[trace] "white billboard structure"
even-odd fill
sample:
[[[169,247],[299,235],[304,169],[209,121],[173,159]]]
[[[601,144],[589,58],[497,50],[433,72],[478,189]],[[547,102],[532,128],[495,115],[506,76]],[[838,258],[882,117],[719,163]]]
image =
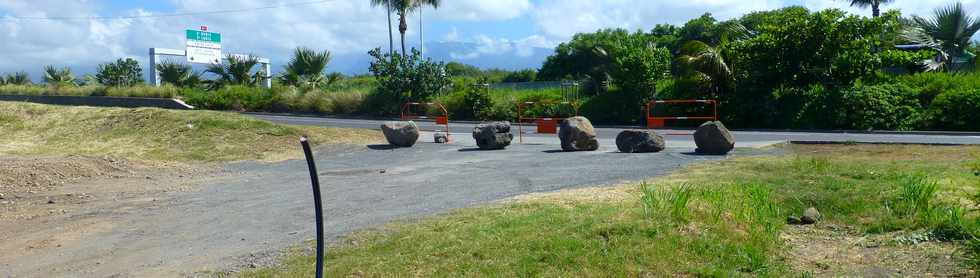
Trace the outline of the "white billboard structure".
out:
[[[188,63],[207,64],[220,64],[225,57],[222,56],[221,45],[221,37],[220,33],[212,32],[208,32],[206,26],[201,26],[200,30],[186,30],[186,46],[185,50],[160,48],[149,48],[150,64],[150,82],[156,86],[161,86],[161,81],[156,66],[162,56],[185,56]],[[269,58],[256,57],[259,63],[263,65],[263,72],[266,74],[264,84],[266,88],[271,88],[272,82],[271,62]],[[232,54],[231,56],[240,59],[251,57],[250,55],[238,54]]]

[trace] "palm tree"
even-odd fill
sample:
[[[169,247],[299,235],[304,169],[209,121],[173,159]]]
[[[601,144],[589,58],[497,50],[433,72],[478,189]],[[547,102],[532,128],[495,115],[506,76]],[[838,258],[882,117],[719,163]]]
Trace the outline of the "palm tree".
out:
[[[405,45],[405,34],[408,28],[407,19],[408,13],[425,5],[429,5],[438,8],[441,3],[441,0],[390,0],[394,10],[398,13],[400,22],[399,25],[399,31],[401,35],[401,41],[402,55],[407,56],[406,46]]]
[[[60,69],[56,68],[52,65],[44,66],[44,81],[49,84],[54,85],[64,85],[75,86],[75,77],[70,68],[66,66]]]
[[[964,9],[961,3],[935,9],[932,18],[925,18],[914,16],[906,21],[906,27],[902,33],[902,38],[938,51],[941,55],[935,60],[923,61],[929,70],[938,70],[952,66],[953,58],[964,55],[966,50],[970,45],[970,40],[980,29],[980,20],[969,15]]]
[[[252,73],[252,69],[259,64],[257,56],[249,55],[241,58],[234,55],[228,55],[226,59],[228,64],[219,64],[209,65],[205,71],[218,77],[210,82],[212,89],[226,85],[234,85],[257,86],[265,77],[265,72],[259,71]]]
[[[723,90],[730,87],[734,81],[734,76],[732,71],[717,48],[712,47],[700,41],[693,40],[684,44],[680,50],[680,55],[676,58],[678,65],[689,73],[694,74],[705,80],[710,84],[715,94],[720,95]]]
[[[285,67],[285,71],[280,77],[280,81],[288,85],[316,88],[324,86],[331,82],[324,74],[331,59],[331,54],[329,51],[317,52],[308,48],[297,48],[294,52],[294,56]]]
[[[870,6],[872,9],[873,18],[874,16],[876,18],[880,16],[880,5],[889,3],[895,0],[850,0],[850,5],[853,7],[866,8]]]
[[[27,72],[17,72],[15,73],[6,75],[5,78],[1,78],[0,84],[13,85],[27,85],[31,83]]]
[[[160,76],[161,83],[167,84],[171,84],[178,87],[194,87],[201,83],[201,79],[200,74],[192,70],[191,66],[168,60],[156,65],[156,68]]]
[[[394,49],[393,40],[393,34],[391,22],[391,14],[392,10],[391,5],[392,0],[371,0],[371,4],[374,6],[378,6],[382,5],[382,4],[386,6],[387,21],[389,36],[389,54],[393,54],[393,47]]]

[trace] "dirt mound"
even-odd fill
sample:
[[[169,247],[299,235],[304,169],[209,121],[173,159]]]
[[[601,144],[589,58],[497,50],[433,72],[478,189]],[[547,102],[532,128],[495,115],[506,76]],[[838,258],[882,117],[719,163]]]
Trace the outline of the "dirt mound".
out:
[[[77,156],[59,157],[41,157],[37,158],[15,157],[0,157],[0,192],[7,193],[45,191],[51,190],[70,182],[85,178],[107,178],[131,176],[136,165],[132,162],[110,158],[104,158]]]

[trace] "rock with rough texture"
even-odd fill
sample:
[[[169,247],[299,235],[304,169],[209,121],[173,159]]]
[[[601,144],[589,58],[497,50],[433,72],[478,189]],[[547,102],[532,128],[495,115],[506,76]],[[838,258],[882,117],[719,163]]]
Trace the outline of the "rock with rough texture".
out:
[[[624,130],[616,137],[616,145],[620,152],[627,153],[647,153],[663,151],[666,147],[664,138],[660,135],[653,131],[639,130]]]
[[[418,126],[412,121],[402,122],[390,121],[381,125],[382,132],[389,143],[394,146],[401,147],[411,147],[416,143],[420,135]]]
[[[472,131],[472,135],[480,149],[487,150],[496,150],[503,149],[510,145],[514,135],[510,132],[511,126],[509,122],[492,122],[477,125]]]
[[[725,155],[734,149],[735,141],[732,134],[721,122],[715,121],[703,123],[694,134],[694,139],[697,146],[696,152],[701,154],[718,155]]]
[[[587,118],[579,116],[566,119],[560,124],[559,136],[561,143],[562,150],[567,151],[594,151],[598,149],[599,145],[597,140],[595,131],[591,123]]]
[[[800,219],[802,224],[808,225],[817,223],[821,219],[822,215],[820,213],[816,208],[812,207],[811,207],[806,210],[805,211],[803,215]]]
[[[435,143],[441,143],[439,144],[448,143],[449,141],[449,137],[447,133],[437,132],[433,134],[433,138]]]

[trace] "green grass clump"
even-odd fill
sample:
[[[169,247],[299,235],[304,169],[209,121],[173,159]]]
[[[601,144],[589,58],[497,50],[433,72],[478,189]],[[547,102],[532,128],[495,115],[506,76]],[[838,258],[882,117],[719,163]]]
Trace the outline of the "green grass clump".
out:
[[[315,144],[349,143],[361,144],[379,141],[379,135],[372,131],[281,125],[233,113],[206,111],[180,111],[149,108],[131,109],[54,106],[24,103],[0,102],[0,153],[22,155],[85,155],[102,156],[106,155],[140,160],[183,161],[229,161],[254,159],[265,160],[276,160],[299,157],[298,138],[303,135],[309,135]]]

